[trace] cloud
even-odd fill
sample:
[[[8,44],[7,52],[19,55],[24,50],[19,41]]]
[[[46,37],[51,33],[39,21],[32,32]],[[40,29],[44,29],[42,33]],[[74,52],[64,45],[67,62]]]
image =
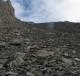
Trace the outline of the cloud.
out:
[[[15,13],[16,17],[24,21],[28,21],[39,22],[45,22],[60,21],[67,21],[80,22],[80,0],[11,0],[12,4],[15,9]]]

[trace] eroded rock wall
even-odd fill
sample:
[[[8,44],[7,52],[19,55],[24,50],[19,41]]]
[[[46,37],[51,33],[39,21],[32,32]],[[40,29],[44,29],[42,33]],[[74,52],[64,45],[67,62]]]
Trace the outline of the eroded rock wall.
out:
[[[0,22],[9,23],[9,22],[13,22],[15,19],[14,13],[14,9],[11,4],[10,0],[6,1],[0,0]]]

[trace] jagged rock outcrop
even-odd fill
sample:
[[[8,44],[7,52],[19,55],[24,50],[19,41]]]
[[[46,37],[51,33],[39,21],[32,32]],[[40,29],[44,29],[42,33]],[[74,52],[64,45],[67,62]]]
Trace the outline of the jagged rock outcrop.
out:
[[[11,4],[10,0],[8,0],[5,2],[2,0],[0,0],[0,22],[9,23],[10,22],[14,22],[15,18],[14,14],[14,10]]]

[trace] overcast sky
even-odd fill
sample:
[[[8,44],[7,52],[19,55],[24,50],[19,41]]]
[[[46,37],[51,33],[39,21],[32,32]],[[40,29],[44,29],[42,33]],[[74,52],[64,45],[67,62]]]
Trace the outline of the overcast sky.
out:
[[[16,17],[24,21],[28,21],[39,22],[46,22],[61,21],[69,21],[76,22],[80,22],[80,0],[11,0],[12,4],[15,9],[15,13]]]

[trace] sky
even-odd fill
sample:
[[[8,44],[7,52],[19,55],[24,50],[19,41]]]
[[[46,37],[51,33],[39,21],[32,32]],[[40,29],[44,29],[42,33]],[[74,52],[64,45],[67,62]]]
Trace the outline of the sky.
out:
[[[29,21],[37,23],[48,22],[65,21],[78,22],[80,22],[80,0],[11,0],[11,2],[15,10],[15,16],[19,19],[23,21],[27,21],[31,22]]]

